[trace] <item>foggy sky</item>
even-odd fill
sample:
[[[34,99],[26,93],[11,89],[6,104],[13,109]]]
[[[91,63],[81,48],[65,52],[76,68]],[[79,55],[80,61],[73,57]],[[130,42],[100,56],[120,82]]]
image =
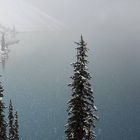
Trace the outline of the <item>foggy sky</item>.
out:
[[[78,29],[93,30],[104,28],[106,28],[114,30],[118,30],[140,31],[140,7],[140,1],[136,0],[85,0],[56,0],[29,0],[29,2],[35,5],[50,15],[62,21],[66,24],[71,28]]]
[[[43,26],[45,31],[45,25],[47,26],[54,26],[49,28],[55,28],[56,25],[57,29],[59,25],[58,23],[56,24],[55,21],[59,22],[67,26],[69,30],[77,30],[81,32],[86,31],[90,31],[95,33],[96,34],[101,31],[102,32],[121,32],[119,31],[126,33],[130,32],[135,33],[140,31],[140,26],[139,28],[140,22],[140,1],[136,0],[80,0],[26,0],[16,0],[12,3],[8,0],[4,1],[0,0],[1,7],[0,8],[0,17],[1,15],[0,23],[3,24],[9,24],[13,27],[15,23],[15,26],[23,25],[27,24],[28,28],[32,27],[33,26],[43,28]],[[47,19],[45,19],[44,14],[46,15]],[[37,8],[35,11],[35,7]]]

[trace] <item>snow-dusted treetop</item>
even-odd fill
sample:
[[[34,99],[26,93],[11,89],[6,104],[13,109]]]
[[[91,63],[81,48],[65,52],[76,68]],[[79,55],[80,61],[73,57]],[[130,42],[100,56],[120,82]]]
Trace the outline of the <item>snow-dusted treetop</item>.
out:
[[[2,25],[8,28],[13,28],[14,25],[18,31],[34,31],[51,30],[62,30],[66,28],[66,27],[63,23],[48,15],[44,12],[32,5],[26,1],[20,0],[0,0],[0,29]]]

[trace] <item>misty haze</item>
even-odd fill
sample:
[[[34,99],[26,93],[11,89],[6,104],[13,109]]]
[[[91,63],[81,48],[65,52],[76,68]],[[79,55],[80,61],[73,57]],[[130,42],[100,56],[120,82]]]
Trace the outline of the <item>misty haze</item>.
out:
[[[93,90],[94,102],[98,109],[94,108],[95,114],[100,118],[95,121],[95,127],[94,129],[96,137],[89,140],[140,140],[140,91],[140,20],[140,1],[134,0],[86,0],[73,0],[69,1],[61,0],[12,0],[0,0],[0,83],[0,102],[4,103],[5,107],[5,119],[7,123],[7,139],[2,139],[0,134],[0,139],[5,140],[17,140],[19,139],[10,139],[10,124],[8,120],[11,99],[13,106],[13,112],[18,113],[19,135],[20,140],[71,140],[66,137],[65,126],[68,121],[68,102],[72,97],[72,90],[68,85],[72,80],[70,77],[74,75],[74,71],[78,73],[71,64],[78,60],[77,56],[78,52],[76,48],[79,44],[74,43],[84,40],[87,45],[87,50],[88,70],[92,78],[89,81]],[[72,138],[75,140],[85,140],[81,139]],[[14,114],[15,117],[14,122],[18,118]]]

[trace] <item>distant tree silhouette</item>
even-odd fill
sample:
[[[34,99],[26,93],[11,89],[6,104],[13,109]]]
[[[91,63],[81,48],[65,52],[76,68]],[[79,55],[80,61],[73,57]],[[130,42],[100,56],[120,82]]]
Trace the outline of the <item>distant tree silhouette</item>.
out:
[[[2,33],[1,46],[1,51],[5,51],[5,45],[6,47],[5,40],[5,33]]]
[[[88,66],[87,54],[86,54],[88,50],[86,46],[87,45],[83,39],[82,35],[81,38],[80,42],[74,42],[79,46],[75,49],[77,49],[77,56],[76,54],[77,61],[74,63],[72,65],[74,69],[74,75],[71,77],[72,81],[73,82],[68,85],[71,87],[72,91],[72,96],[69,102],[68,103],[68,122],[66,125],[66,129],[65,131],[67,140],[94,140],[95,136],[94,129],[95,125],[95,121],[97,118],[94,113],[97,110],[94,104],[94,99],[93,92],[91,88],[91,84],[89,82],[91,78],[89,71],[88,73],[88,69],[87,64]]]
[[[7,136],[6,132],[7,124],[5,118],[5,111],[4,111],[6,107],[5,106],[2,99],[3,97],[3,91],[4,91],[2,86],[1,85],[1,81],[0,83],[0,140],[7,140]]]
[[[19,140],[19,129],[18,118],[18,114],[16,110],[15,116],[14,129],[15,135],[14,136],[14,140]]]
[[[14,140],[14,134],[15,136],[14,127],[14,122],[13,109],[12,101],[10,99],[9,110],[8,118],[9,120],[9,140]]]

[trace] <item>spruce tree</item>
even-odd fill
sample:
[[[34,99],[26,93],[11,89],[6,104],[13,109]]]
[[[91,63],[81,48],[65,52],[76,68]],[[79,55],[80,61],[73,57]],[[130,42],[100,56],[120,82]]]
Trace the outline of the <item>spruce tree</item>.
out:
[[[19,129],[18,118],[18,114],[16,110],[15,117],[14,129],[15,135],[14,136],[14,140],[19,140]]]
[[[66,134],[66,139],[69,140],[94,140],[95,136],[94,132],[95,122],[95,121],[97,118],[94,113],[97,110],[94,104],[94,100],[93,91],[92,92],[90,81],[91,77],[89,71],[88,73],[88,68],[87,66],[89,62],[88,62],[87,58],[87,54],[86,54],[88,50],[86,46],[88,46],[87,45],[83,39],[82,35],[81,38],[80,42],[76,43],[79,46],[75,49],[77,49],[77,56],[76,54],[77,61],[74,63],[72,65],[74,69],[74,75],[71,77],[72,81],[73,82],[68,85],[71,87],[72,91],[72,96],[69,102],[68,103],[68,123],[67,123],[65,132]]]
[[[9,113],[8,117],[9,121],[9,140],[14,140],[14,133],[15,135],[14,130],[14,122],[13,109],[12,101],[10,99],[9,109]]]
[[[6,131],[7,124],[5,120],[5,111],[4,111],[6,107],[5,108],[4,104],[2,100],[3,96],[3,90],[4,92],[2,85],[1,87],[1,82],[0,85],[0,140],[7,140],[7,136]]]

